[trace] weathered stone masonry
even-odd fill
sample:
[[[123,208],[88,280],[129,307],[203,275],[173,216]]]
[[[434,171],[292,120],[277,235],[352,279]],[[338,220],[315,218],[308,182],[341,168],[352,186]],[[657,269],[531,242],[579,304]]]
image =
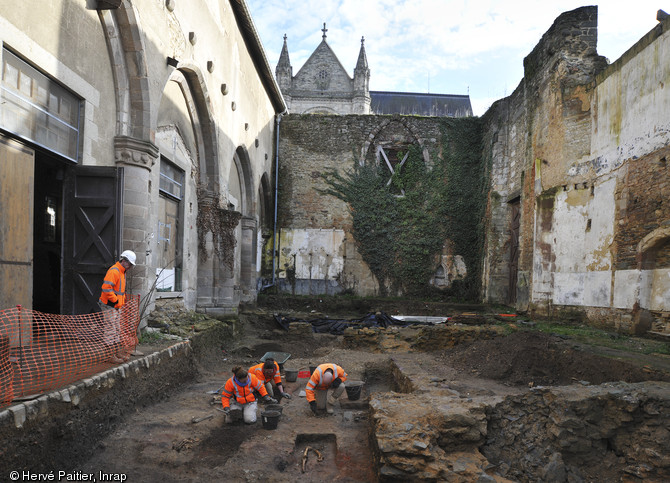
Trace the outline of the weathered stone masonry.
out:
[[[333,116],[289,115],[281,123],[279,152],[280,160],[279,183],[279,285],[282,290],[308,294],[337,293],[349,289],[359,294],[370,295],[378,292],[377,283],[356,249],[355,241],[351,235],[352,223],[349,208],[343,201],[322,193],[328,187],[322,176],[329,171],[347,172],[353,169],[354,165],[362,160],[367,163],[385,162],[376,160],[377,149],[384,148],[388,153],[412,144],[420,147],[424,161],[429,167],[434,161],[434,157],[442,155],[446,147],[441,145],[444,128],[448,129],[440,118],[401,116]],[[443,258],[449,266],[446,271],[457,272],[458,253],[444,253]],[[291,279],[295,269],[295,280]]]
[[[669,178],[667,158],[670,141],[670,99],[665,88],[669,81],[670,21],[664,20],[612,65],[597,53],[597,7],[583,7],[560,15],[524,61],[524,77],[512,95],[495,103],[483,117],[481,162],[490,169],[482,284],[483,302],[512,304],[517,310],[545,314],[582,314],[594,324],[626,332],[669,332],[670,269],[669,264],[670,229]],[[288,116],[282,122],[280,139],[278,272],[280,289],[297,293],[337,293],[345,289],[361,295],[378,293],[378,286],[356,250],[348,208],[342,201],[319,192],[326,188],[322,175],[331,169],[343,172],[362,159],[372,163],[380,148],[388,149],[416,142],[422,147],[426,164],[443,150],[439,119],[404,116]],[[444,253],[443,258],[453,263],[458,253]]]
[[[627,332],[642,332],[649,329],[667,332],[669,291],[667,252],[670,211],[667,200],[668,180],[667,157],[670,123],[667,113],[670,102],[665,86],[670,78],[668,63],[668,22],[663,21],[610,66],[596,51],[597,7],[584,7],[561,15],[525,60],[525,77],[511,96],[498,102],[485,114],[484,157],[491,162],[492,172],[484,282],[485,301],[514,303],[518,309],[553,315],[560,311],[581,311],[592,323]],[[509,237],[514,203],[521,207],[519,239]],[[510,247],[518,245],[518,270],[512,278]]]

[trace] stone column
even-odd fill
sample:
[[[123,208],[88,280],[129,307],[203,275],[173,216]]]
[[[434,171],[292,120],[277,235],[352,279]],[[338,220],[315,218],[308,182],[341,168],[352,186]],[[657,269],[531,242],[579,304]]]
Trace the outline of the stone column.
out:
[[[241,292],[240,296],[242,302],[253,302],[256,298],[256,281],[257,277],[256,268],[256,252],[258,232],[258,225],[256,219],[251,217],[242,217],[241,222],[242,233],[241,236],[241,263],[240,284]]]
[[[124,136],[117,136],[114,141],[116,165],[124,168],[122,241],[121,250],[131,249],[137,254],[137,263],[130,273],[128,279],[128,291],[133,294],[139,294],[141,298],[146,296],[150,290],[155,276],[155,268],[150,262],[149,256],[151,249],[149,244],[151,240],[154,227],[150,220],[155,219],[156,214],[150,211],[151,191],[150,181],[152,169],[159,155],[159,148],[151,142]]]
[[[197,295],[196,310],[205,313],[215,305],[215,296],[214,292],[217,280],[218,265],[216,257],[214,256],[213,235],[210,229],[209,223],[205,223],[218,206],[218,199],[213,193],[198,192],[198,242],[199,250],[198,257],[197,280]]]

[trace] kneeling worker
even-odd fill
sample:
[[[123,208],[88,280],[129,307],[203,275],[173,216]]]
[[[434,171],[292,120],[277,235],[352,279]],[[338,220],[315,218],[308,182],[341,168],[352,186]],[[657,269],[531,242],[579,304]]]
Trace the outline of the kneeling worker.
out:
[[[313,373],[305,388],[306,398],[310,405],[312,411],[315,415],[318,409],[326,409],[327,413],[332,414],[334,411],[334,406],[341,395],[345,388],[344,381],[348,378],[346,373],[339,365],[327,363],[319,365]],[[334,389],[329,397],[327,394],[329,389]]]
[[[277,403],[275,399],[268,395],[264,386],[254,375],[250,374],[244,369],[238,366],[232,369],[233,375],[226,383],[222,392],[222,405],[224,411],[228,416],[231,410],[242,410],[244,422],[251,425],[257,421],[257,404],[256,399],[253,393],[256,391],[262,396],[264,402]]]
[[[253,366],[249,368],[249,374],[253,374],[265,387],[267,392],[271,397],[275,396],[274,386],[277,388],[277,396],[289,399],[291,399],[291,395],[284,391],[279,367],[278,363],[271,358],[268,358],[262,363]]]

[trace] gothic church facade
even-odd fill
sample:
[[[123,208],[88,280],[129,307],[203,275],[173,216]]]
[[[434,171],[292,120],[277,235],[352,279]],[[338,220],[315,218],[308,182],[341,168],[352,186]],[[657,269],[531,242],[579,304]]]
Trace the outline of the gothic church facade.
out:
[[[276,79],[291,114],[323,114],[336,115],[359,114],[391,114],[460,117],[473,116],[469,95],[446,95],[434,94],[369,91],[370,74],[363,37],[352,79],[327,42],[326,27],[324,22],[322,40],[297,74],[293,77],[293,69],[290,61],[286,34],[278,63],[275,71]]]

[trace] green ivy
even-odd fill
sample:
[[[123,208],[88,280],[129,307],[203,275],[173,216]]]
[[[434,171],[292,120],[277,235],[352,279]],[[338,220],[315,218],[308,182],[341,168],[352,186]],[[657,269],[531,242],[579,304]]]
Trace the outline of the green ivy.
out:
[[[352,169],[344,173],[332,171],[323,174],[329,188],[323,191],[346,202],[351,209],[354,236],[360,253],[379,283],[381,295],[388,295],[387,289],[411,296],[429,296],[437,292],[428,284],[437,267],[435,263],[447,238],[454,244],[454,253],[462,255],[468,268],[468,276],[441,295],[470,299],[478,298],[482,255],[483,223],[486,195],[485,171],[481,161],[481,125],[478,118],[446,119],[442,121],[442,155],[432,154],[433,164],[430,170],[425,164],[420,146],[410,146],[408,158],[401,169],[396,169],[388,186],[389,172],[384,166],[356,163]]]
[[[442,144],[445,148],[444,156],[446,160],[445,178],[446,182],[445,194],[447,215],[445,219],[445,224],[448,235],[454,245],[454,253],[463,256],[468,272],[466,279],[454,281],[449,293],[455,297],[468,300],[479,300],[484,242],[486,208],[490,169],[482,158],[482,119],[474,118],[444,119],[442,123]]]

